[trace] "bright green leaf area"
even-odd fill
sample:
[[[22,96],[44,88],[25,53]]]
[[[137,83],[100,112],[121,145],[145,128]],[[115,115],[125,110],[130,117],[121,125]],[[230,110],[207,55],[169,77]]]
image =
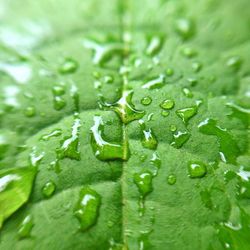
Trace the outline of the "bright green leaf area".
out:
[[[249,137],[250,91],[250,20],[248,0],[177,0],[109,0],[57,0],[0,0],[0,235],[0,249],[71,250],[135,249],[146,250],[220,250],[225,249],[250,250],[250,160]]]

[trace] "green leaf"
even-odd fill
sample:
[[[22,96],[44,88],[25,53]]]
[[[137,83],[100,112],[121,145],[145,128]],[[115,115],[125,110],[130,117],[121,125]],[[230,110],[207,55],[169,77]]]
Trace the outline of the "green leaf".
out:
[[[61,249],[94,249],[219,250],[223,249],[248,250],[250,246],[248,238],[250,227],[250,158],[249,142],[250,94],[249,25],[249,0],[200,0],[154,0],[111,0],[107,2],[99,0],[38,0],[10,1],[0,1],[0,185],[5,187],[0,193],[0,249]],[[5,185],[7,175],[19,177]]]

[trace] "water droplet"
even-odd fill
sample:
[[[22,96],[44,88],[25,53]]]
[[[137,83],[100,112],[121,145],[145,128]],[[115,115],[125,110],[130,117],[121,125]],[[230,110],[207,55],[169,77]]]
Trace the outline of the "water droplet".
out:
[[[57,155],[58,159],[68,158],[76,160],[80,160],[80,152],[78,151],[79,143],[79,136],[81,124],[81,122],[79,118],[75,118],[74,123],[72,127],[72,131],[71,136],[66,137],[61,141],[61,145],[60,148],[57,149]]]
[[[188,58],[191,58],[196,56],[197,54],[197,53],[194,49],[189,47],[186,47],[181,50],[182,55],[183,55]]]
[[[231,57],[227,60],[226,65],[230,68],[236,71],[238,71],[240,68],[242,64],[242,59],[238,56],[234,56],[232,57]]]
[[[197,110],[197,106],[191,106],[193,107],[189,107],[177,110],[176,111],[177,116],[181,118],[185,125],[186,124],[187,124],[190,119],[197,114],[198,108]]]
[[[151,97],[147,96],[145,98],[144,96],[141,100],[141,103],[146,106],[151,104],[152,100]]]
[[[155,89],[160,88],[164,86],[166,82],[165,81],[165,75],[161,74],[159,77],[152,79],[143,84],[142,88],[145,89]]]
[[[95,224],[96,224],[98,216],[101,203],[101,196],[94,190],[88,187],[85,187],[80,190],[79,198],[74,211],[74,215],[76,216],[80,223],[80,227],[82,231],[86,231],[87,230]]]
[[[47,198],[51,197],[54,193],[56,188],[56,186],[54,182],[50,181],[49,181],[43,186],[42,190],[42,194]]]
[[[56,96],[61,96],[65,94],[65,90],[63,86],[54,86],[52,89],[53,94]]]
[[[205,164],[201,162],[196,161],[194,162],[190,162],[188,165],[188,169],[189,177],[192,178],[200,178],[206,175],[207,171],[206,165]]]
[[[173,108],[175,104],[173,100],[167,99],[163,101],[160,105],[160,107],[166,110],[169,110]]]
[[[43,152],[39,154],[37,154],[36,149],[36,147],[34,147],[33,146],[32,151],[29,156],[31,158],[29,159],[30,161],[31,166],[36,167],[37,167],[42,160],[45,154],[44,152]]]
[[[108,75],[106,76],[104,76],[104,83],[108,83],[109,84],[113,82],[114,80],[114,78],[112,76]]]
[[[18,238],[21,239],[25,238],[30,237],[30,235],[32,228],[34,225],[33,221],[33,217],[31,215],[27,215],[23,220],[21,223],[21,224],[18,231]]]
[[[201,70],[202,66],[203,65],[199,62],[193,62],[191,66],[194,72],[199,72]]]
[[[13,214],[17,210],[25,203],[26,203],[30,195],[33,184],[33,181],[37,172],[37,167],[16,167],[18,168],[4,169],[0,170],[0,205],[1,203],[0,210],[0,229],[2,226],[3,221]]]
[[[176,176],[172,174],[171,174],[169,175],[168,175],[167,179],[167,183],[170,185],[174,185],[176,182]]]
[[[136,185],[139,191],[140,195],[139,206],[139,211],[141,217],[143,215],[145,211],[144,202],[145,197],[153,190],[152,183],[153,176],[151,172],[147,171],[143,171],[143,172],[134,174],[134,182]]]
[[[237,173],[238,179],[237,187],[238,191],[238,197],[242,198],[246,198],[249,199],[250,197],[250,171],[246,170],[242,165]]]
[[[37,114],[36,113],[35,107],[30,106],[28,107],[24,110],[24,112],[25,116],[29,117],[33,117]]]
[[[172,76],[174,74],[174,70],[171,68],[167,68],[166,71],[166,75],[168,76]]]
[[[158,142],[155,135],[154,134],[151,128],[147,129],[146,130],[146,126],[143,120],[140,120],[139,123],[141,128],[142,134],[141,142],[144,148],[152,149],[152,150],[157,148]]]
[[[149,240],[149,236],[152,231],[152,230],[150,231],[144,231],[140,232],[140,237],[138,239],[138,250],[148,250],[153,248],[153,247]]]
[[[189,19],[185,18],[181,18],[176,21],[176,25],[175,28],[177,32],[181,37],[184,41],[185,40],[192,38],[195,32],[195,26],[193,22]]]
[[[59,72],[62,74],[70,74],[75,73],[78,68],[78,66],[79,66],[77,61],[71,58],[66,58],[62,64],[59,68]]]
[[[127,124],[132,121],[140,119],[146,114],[144,113],[146,112],[135,109],[135,108],[132,102],[133,91],[124,91],[122,96],[118,101],[113,104],[109,104],[105,102],[104,102],[103,98],[100,102],[100,108],[105,108],[113,110],[118,114],[123,123]]]
[[[157,152],[154,152],[151,159],[150,158],[150,163],[154,165],[153,166],[157,167],[156,168],[153,172],[153,174],[155,177],[158,173],[159,168],[160,170],[161,164],[161,160]]]
[[[170,124],[170,130],[171,132],[175,132],[177,129],[177,127],[176,126],[172,124],[171,126]]]
[[[204,134],[216,136],[218,144],[219,144],[219,151],[220,157],[222,161],[230,163],[234,163],[236,162],[236,158],[240,155],[240,151],[237,144],[230,133],[225,129],[218,126],[216,121],[209,118],[202,122],[198,125],[199,131],[203,133]]]
[[[185,88],[182,89],[184,95],[189,98],[192,98],[193,97],[193,93],[189,90],[191,89]]]
[[[108,142],[103,139],[104,125],[102,118],[99,116],[95,116],[94,119],[94,124],[91,129],[91,145],[94,153],[96,157],[100,160],[111,160],[118,159],[127,160],[129,156],[129,150],[126,142],[124,145],[115,144],[111,143]]]
[[[152,36],[154,37],[151,37],[147,48],[146,49],[146,54],[150,56],[155,55],[157,53],[158,53],[162,46],[163,42],[161,37],[157,36]]]
[[[162,116],[165,117],[169,116],[170,112],[166,110],[162,110],[161,113]]]
[[[176,148],[181,148],[184,144],[185,143],[187,142],[190,137],[190,133],[186,131],[182,132],[183,131],[177,131],[177,132],[173,134],[173,140],[170,145]]]
[[[43,134],[45,135],[41,136],[40,141],[47,141],[53,137],[57,137],[61,135],[62,135],[62,130],[60,129],[56,129],[51,132],[47,134]]]
[[[110,59],[116,55],[122,55],[125,51],[124,45],[121,43],[114,42],[112,43],[104,44],[100,44],[95,41],[87,39],[84,41],[84,45],[85,47],[94,51],[93,62],[94,64],[101,65],[107,63]]]
[[[54,101],[54,109],[58,111],[62,109],[66,106],[66,101],[60,96],[54,96],[53,103]]]

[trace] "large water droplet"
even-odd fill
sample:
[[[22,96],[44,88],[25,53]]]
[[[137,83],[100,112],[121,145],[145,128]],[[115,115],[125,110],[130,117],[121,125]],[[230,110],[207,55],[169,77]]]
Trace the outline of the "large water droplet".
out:
[[[177,132],[173,134],[173,141],[171,142],[171,146],[172,146],[176,148],[181,148],[184,144],[185,143],[187,142],[190,137],[190,133],[186,131],[177,131]]]
[[[82,231],[86,231],[87,230],[94,225],[97,221],[98,216],[101,203],[101,196],[94,190],[88,187],[85,187],[80,190],[79,198],[74,211],[74,215],[76,216],[80,223],[80,227]]]
[[[205,134],[210,135],[216,136],[219,146],[219,151],[220,157],[222,161],[230,163],[234,163],[236,162],[236,158],[240,155],[240,151],[237,144],[230,133],[225,129],[224,129],[219,126],[218,126],[216,121],[212,119],[206,119],[206,120],[202,122],[198,125],[199,131]]]
[[[122,145],[111,143],[108,142],[103,139],[104,125],[102,118],[99,116],[95,116],[94,119],[94,124],[91,129],[91,145],[95,155],[99,160],[111,160],[118,159],[127,160],[129,156],[129,150],[127,146],[127,143],[124,143],[124,145]]]
[[[79,118],[75,118],[74,123],[72,127],[72,131],[71,136],[67,137],[64,138],[61,142],[61,147],[57,149],[57,153],[58,159],[68,158],[78,160],[80,160],[80,152],[78,151],[79,143],[79,135],[80,131],[81,123]]]
[[[155,135],[154,134],[151,128],[147,129],[145,124],[143,120],[141,120],[139,121],[142,133],[141,144],[142,142],[143,147],[150,149],[152,149],[152,150],[157,148],[158,142]]]
[[[176,111],[177,116],[181,118],[184,123],[187,124],[190,119],[197,114],[198,109],[197,106],[194,106],[190,107],[184,108],[177,110]]]
[[[37,167],[18,167],[20,168],[4,169],[0,170],[0,205],[1,203],[0,210],[0,228],[1,228],[3,221],[11,215],[24,204],[28,200],[32,187],[34,178],[37,172]]]
[[[100,105],[101,108],[105,108],[113,110],[118,114],[123,123],[127,124],[128,123],[135,120],[141,119],[145,114],[145,113],[146,112],[135,109],[135,108],[132,102],[133,91],[124,91],[122,96],[117,102],[113,104],[109,104],[101,100]]]
[[[147,195],[153,190],[152,183],[153,176],[151,172],[147,171],[142,171],[144,172],[134,174],[134,182],[136,185],[138,189],[140,194],[139,207],[139,213],[141,217],[143,215],[145,211],[144,200]]]
[[[170,185],[174,185],[176,182],[176,176],[172,174],[171,174],[167,176],[167,183]]]

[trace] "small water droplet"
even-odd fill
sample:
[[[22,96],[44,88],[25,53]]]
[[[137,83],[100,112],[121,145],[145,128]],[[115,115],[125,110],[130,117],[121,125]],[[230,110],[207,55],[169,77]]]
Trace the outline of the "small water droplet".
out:
[[[192,58],[196,56],[197,54],[197,53],[194,49],[189,47],[186,47],[181,50],[182,55],[183,55],[188,58]]]
[[[58,111],[62,109],[66,106],[66,101],[60,96],[54,96],[53,102],[54,104],[54,109]]]
[[[182,19],[178,19],[176,22],[175,28],[177,32],[181,37],[184,41],[185,40],[192,38],[195,32],[195,26],[193,21],[189,19],[185,18],[180,18]]]
[[[202,68],[202,64],[199,62],[193,62],[191,66],[194,72],[199,72]]]
[[[169,110],[173,108],[175,104],[173,100],[169,99],[167,99],[163,101],[160,105],[160,107],[166,110]]]
[[[111,160],[118,159],[127,160],[129,156],[129,150],[127,147],[127,142],[123,145],[116,144],[110,143],[104,140],[103,137],[104,127],[104,123],[101,117],[99,116],[95,116],[94,119],[94,124],[91,129],[91,145],[94,153],[96,157],[100,160]]]
[[[176,182],[176,176],[172,174],[171,174],[169,175],[168,175],[167,179],[167,183],[170,185],[174,185]]]
[[[175,132],[177,129],[177,127],[176,126],[172,124],[171,126],[170,124],[170,130],[171,132]]]
[[[171,68],[167,68],[166,71],[166,75],[168,76],[172,76],[174,74],[174,70]]]
[[[198,108],[197,110],[197,106],[193,106],[185,108],[184,108],[177,110],[176,111],[177,116],[181,118],[185,125],[186,124],[187,124],[190,119],[197,114]]]
[[[21,224],[18,231],[18,238],[21,239],[25,238],[30,237],[30,235],[32,228],[34,225],[33,221],[33,217],[31,215],[27,215],[23,220],[21,223]]]
[[[65,94],[65,90],[63,86],[54,86],[52,89],[53,94],[56,96],[61,96]]]
[[[59,68],[59,72],[62,74],[70,74],[75,73],[78,68],[78,66],[79,66],[77,61],[71,58],[66,58],[62,64]]]
[[[207,168],[205,164],[201,162],[196,161],[194,162],[190,162],[188,165],[188,169],[189,177],[192,178],[200,178],[205,176],[207,172]]]
[[[151,97],[147,96],[145,98],[144,96],[141,100],[141,103],[146,106],[151,104],[152,100]]]
[[[146,49],[146,54],[150,56],[152,56],[159,52],[160,48],[161,49],[163,42],[162,38],[158,36],[154,36],[150,38],[148,46]]]
[[[56,188],[56,186],[54,182],[50,181],[49,181],[46,183],[45,184],[42,189],[42,194],[47,198],[51,197],[54,193]]]
[[[230,68],[236,71],[238,71],[240,68],[242,64],[242,59],[238,56],[233,56],[231,57],[227,60],[226,65]]]
[[[104,76],[104,83],[108,83],[109,84],[113,83],[114,79],[111,75],[108,75]]]
[[[193,93],[189,90],[191,89],[185,88],[183,88],[182,91],[185,96],[189,98],[192,98],[193,97]]]
[[[170,112],[166,110],[162,110],[161,113],[162,116],[165,117],[169,116]]]
[[[74,210],[74,215],[76,216],[80,223],[80,227],[82,231],[86,231],[87,230],[95,224],[96,224],[98,216],[101,203],[101,196],[94,190],[88,187],[85,187],[80,190],[79,197],[78,201]]]
[[[34,117],[36,115],[36,111],[35,107],[31,106],[27,107],[24,111],[25,116],[30,117]]]
[[[62,130],[60,129],[56,129],[51,132],[47,134],[43,134],[45,135],[41,136],[40,141],[47,141],[53,137],[57,137],[61,135],[62,135]]]

